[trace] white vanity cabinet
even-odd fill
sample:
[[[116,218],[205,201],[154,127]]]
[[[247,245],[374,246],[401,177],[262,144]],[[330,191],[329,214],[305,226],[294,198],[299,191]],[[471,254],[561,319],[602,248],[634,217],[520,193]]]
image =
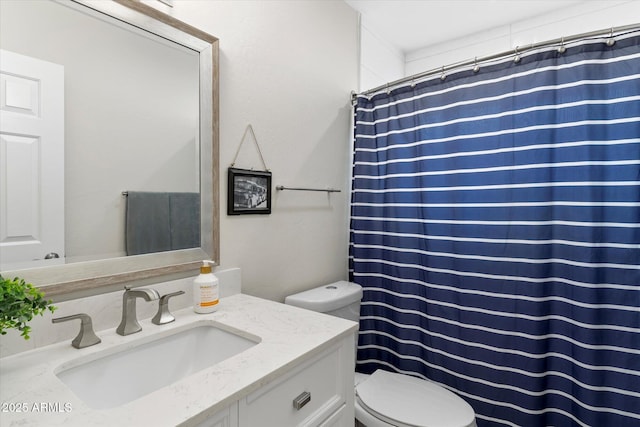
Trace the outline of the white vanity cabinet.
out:
[[[263,427],[302,426],[309,427],[333,425],[338,426],[353,426],[354,345],[353,336],[331,347],[309,360],[291,368],[284,376],[265,385],[239,401],[239,417],[240,427]],[[341,422],[337,422],[341,414],[351,415],[350,424],[346,418]]]
[[[354,377],[354,333],[299,364],[294,364],[281,375],[273,378],[266,378],[263,385],[224,410],[217,413],[197,426],[200,427],[352,427],[354,423],[353,391]],[[233,412],[237,407],[237,419]]]
[[[222,410],[217,412],[203,421],[195,425],[194,427],[238,427],[238,407],[237,402]]]

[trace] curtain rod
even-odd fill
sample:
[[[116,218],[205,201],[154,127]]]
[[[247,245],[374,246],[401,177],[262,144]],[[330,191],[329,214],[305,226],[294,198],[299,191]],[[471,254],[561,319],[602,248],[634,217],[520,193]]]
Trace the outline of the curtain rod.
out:
[[[519,55],[531,50],[543,47],[556,46],[563,49],[565,44],[584,39],[600,36],[609,36],[607,42],[612,46],[615,42],[613,37],[622,33],[635,30],[640,30],[640,23],[610,28],[555,39],[543,42],[530,44],[523,46],[517,46],[512,50],[459,62],[423,72],[402,78],[359,93],[352,92],[352,101],[359,95],[369,96],[385,90],[391,90],[408,82],[419,80],[435,75],[440,74],[444,75],[444,72],[472,65],[477,66],[481,63],[512,56],[519,59]]]

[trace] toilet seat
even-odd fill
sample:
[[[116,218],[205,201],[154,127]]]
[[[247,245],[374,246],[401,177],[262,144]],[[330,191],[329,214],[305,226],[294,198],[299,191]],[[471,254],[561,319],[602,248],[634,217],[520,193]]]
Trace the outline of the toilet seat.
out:
[[[466,427],[475,425],[475,414],[470,405],[458,396],[435,383],[406,375],[378,370],[356,385],[356,400],[367,412],[380,420],[394,426],[419,427]]]

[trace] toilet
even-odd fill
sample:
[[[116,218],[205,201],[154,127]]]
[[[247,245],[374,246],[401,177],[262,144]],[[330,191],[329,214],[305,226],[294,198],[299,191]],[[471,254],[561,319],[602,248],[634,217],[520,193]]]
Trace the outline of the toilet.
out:
[[[378,370],[370,375],[355,373],[355,411],[357,422],[367,427],[475,427],[475,413],[468,403],[452,392],[432,382],[407,375]],[[362,296],[362,287],[354,283],[341,281],[285,297],[285,304],[291,305],[359,322],[360,302]]]

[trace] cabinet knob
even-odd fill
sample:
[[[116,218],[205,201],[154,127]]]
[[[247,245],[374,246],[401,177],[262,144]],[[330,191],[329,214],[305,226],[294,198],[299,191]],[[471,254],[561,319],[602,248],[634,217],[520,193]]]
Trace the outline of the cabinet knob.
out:
[[[297,396],[293,401],[293,405],[296,410],[299,410],[307,404],[311,399],[311,393],[306,391]]]

